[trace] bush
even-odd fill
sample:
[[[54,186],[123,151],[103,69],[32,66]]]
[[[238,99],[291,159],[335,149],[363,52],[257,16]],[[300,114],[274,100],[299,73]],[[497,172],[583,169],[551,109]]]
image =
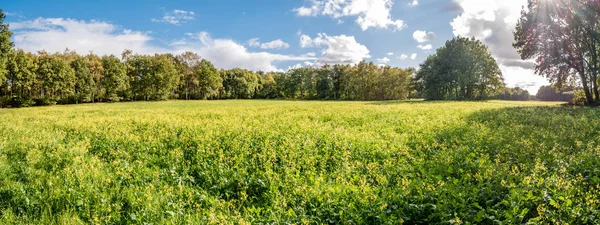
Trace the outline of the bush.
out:
[[[582,106],[586,104],[586,100],[585,93],[583,90],[578,90],[573,92],[573,97],[570,102],[570,104],[575,105],[577,105]]]
[[[34,105],[35,103],[34,101],[28,98],[15,96],[11,97],[9,96],[4,96],[0,98],[0,107],[2,108],[6,108],[8,107],[13,108],[28,107]]]
[[[42,106],[53,105],[57,104],[58,100],[53,98],[47,97],[43,98],[39,98],[33,99],[34,102],[34,106]]]

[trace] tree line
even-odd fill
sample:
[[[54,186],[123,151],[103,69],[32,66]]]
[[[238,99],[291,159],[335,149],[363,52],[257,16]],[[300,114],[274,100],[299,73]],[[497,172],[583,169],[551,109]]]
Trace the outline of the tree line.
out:
[[[236,68],[227,70],[219,70],[209,61],[192,52],[186,52],[180,55],[166,54],[140,55],[126,49],[120,56],[110,55],[100,56],[92,53],[81,55],[67,49],[61,53],[49,53],[43,50],[36,53],[26,52],[20,49],[15,49],[10,39],[12,34],[7,24],[2,23],[5,17],[0,8],[0,106],[19,106],[127,101],[181,99],[245,99],[256,98],[267,99],[271,98],[345,100],[377,100],[406,99],[412,90],[411,81],[415,70],[395,68],[388,66],[381,67],[364,61],[354,65],[326,65],[319,68],[299,68],[283,72],[265,73]]]
[[[179,99],[246,99],[255,98],[268,99],[272,98],[346,100],[377,100],[404,99],[409,97],[411,76],[415,70],[376,66],[372,63],[362,62],[355,65],[328,65],[318,68],[299,68],[284,72],[265,73],[239,69],[219,70],[209,61],[192,52],[186,52],[180,55],[167,54],[139,55],[127,50],[119,57],[113,55],[99,56],[92,53],[80,55],[72,51],[51,54],[41,50],[36,54],[17,49],[10,49],[7,54],[3,79],[0,88],[0,94],[4,99],[4,105],[19,106],[103,102]]]
[[[400,100],[408,98],[424,98],[428,100],[482,100],[491,99],[514,100],[530,100],[534,98],[527,91],[520,88],[506,88],[501,71],[485,45],[475,38],[457,37],[448,41],[416,69],[410,68],[404,69],[387,66],[378,66],[371,62],[363,61],[355,65],[325,65],[321,67],[299,68],[283,72],[256,72],[238,68],[225,70],[219,70],[209,61],[192,52],[186,52],[179,55],[169,54],[139,55],[125,49],[120,56],[110,55],[100,56],[92,53],[81,55],[68,49],[61,53],[49,53],[43,50],[36,53],[15,49],[10,39],[11,35],[8,25],[3,23],[5,17],[0,8],[0,107],[103,102],[179,99],[274,99],[333,100]],[[567,84],[569,67],[557,67],[538,60],[538,73],[552,74],[553,87],[574,86],[574,80]],[[529,12],[524,11],[515,35],[518,41],[523,28],[537,25],[528,21]],[[514,46],[523,54],[539,55],[539,48],[525,48],[529,42],[524,43],[517,41]],[[588,63],[585,68],[589,71],[594,71],[598,65]],[[591,82],[587,92],[594,93],[595,82]],[[592,73],[588,73],[588,80],[597,80]],[[588,58],[587,62],[596,62],[592,54]],[[555,61],[560,60],[558,56],[553,55]],[[562,96],[561,101],[569,97]],[[547,99],[540,94],[541,99]]]

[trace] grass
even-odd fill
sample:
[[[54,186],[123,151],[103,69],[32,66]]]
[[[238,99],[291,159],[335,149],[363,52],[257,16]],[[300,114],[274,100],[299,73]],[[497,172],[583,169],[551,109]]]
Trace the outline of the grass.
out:
[[[597,109],[561,107],[556,103],[491,101],[487,102],[325,102],[232,100],[228,101],[179,101],[76,105],[0,110],[0,224],[254,224],[258,223],[297,224],[518,224],[524,223],[599,224],[600,184],[600,113]]]

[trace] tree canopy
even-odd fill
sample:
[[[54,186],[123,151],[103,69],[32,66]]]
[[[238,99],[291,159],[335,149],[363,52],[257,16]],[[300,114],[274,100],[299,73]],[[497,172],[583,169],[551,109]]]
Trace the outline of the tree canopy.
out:
[[[10,39],[12,35],[12,33],[9,29],[9,25],[8,24],[4,24],[4,20],[6,16],[2,10],[1,8],[0,11],[0,82],[4,82],[6,74],[8,71],[6,70],[6,66],[10,50],[11,50],[14,44],[12,43]]]
[[[420,86],[426,98],[430,100],[476,100],[487,99],[493,96],[504,87],[502,74],[495,60],[493,59],[486,46],[474,38],[457,37],[446,42],[444,46],[438,49],[434,55],[429,56],[427,60],[421,64],[416,79],[417,86]]]
[[[555,0],[551,1],[529,0],[526,8],[523,9],[514,34],[515,41],[513,45],[518,51],[522,59],[534,59],[536,63],[536,73],[547,77],[556,87],[560,88],[574,80],[581,85],[585,93],[587,104],[599,104],[600,96],[598,85],[598,74],[600,70],[600,61],[598,57],[600,50],[600,1],[580,0]]]

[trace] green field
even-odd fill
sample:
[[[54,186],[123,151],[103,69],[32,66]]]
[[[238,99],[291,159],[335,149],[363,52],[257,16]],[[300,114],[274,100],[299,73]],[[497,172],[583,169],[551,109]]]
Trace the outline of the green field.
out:
[[[556,103],[526,102],[322,102],[247,100],[226,101],[177,101],[74,105],[0,110],[0,224],[79,223],[138,224],[247,224],[265,223],[286,224],[519,224],[527,222],[565,224],[599,224],[600,184],[600,110],[591,108],[575,108],[560,106]]]

